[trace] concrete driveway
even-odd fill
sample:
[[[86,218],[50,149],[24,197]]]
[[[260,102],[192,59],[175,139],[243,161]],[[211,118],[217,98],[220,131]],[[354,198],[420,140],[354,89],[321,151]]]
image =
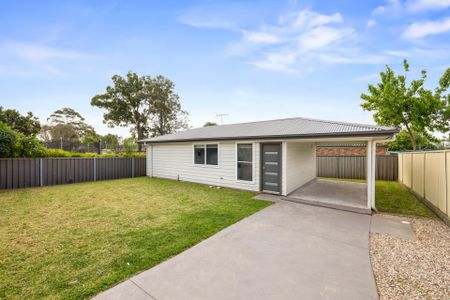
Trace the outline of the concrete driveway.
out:
[[[178,255],[98,295],[95,299],[272,299],[378,299],[375,283],[369,258],[368,240],[370,221],[370,216],[337,210],[287,202],[278,202],[273,205],[227,228],[206,240]]]

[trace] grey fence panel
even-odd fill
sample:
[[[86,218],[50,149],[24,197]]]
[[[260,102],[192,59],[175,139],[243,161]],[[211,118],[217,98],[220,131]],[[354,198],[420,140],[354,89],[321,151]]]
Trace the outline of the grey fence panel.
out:
[[[146,176],[146,158],[144,157],[136,157],[135,160],[135,167],[134,169],[135,173],[134,175],[135,177]]]
[[[351,155],[347,156],[317,156],[317,176],[320,177],[343,178],[352,179],[366,179],[366,156],[360,155]],[[398,157],[395,155],[377,155],[376,170],[376,179],[381,180],[397,180],[398,176]]]
[[[129,157],[124,158],[97,158],[97,180],[115,179],[124,178],[128,178],[133,177],[132,172],[132,164],[133,158]]]
[[[90,181],[94,181],[93,170],[93,158],[46,158],[42,160],[43,162],[43,166],[42,170],[43,176],[43,185],[52,185],[74,183]]]
[[[146,176],[146,157],[140,157],[132,158],[129,157],[125,158],[45,158],[41,159],[37,158],[8,158],[0,159],[0,189],[8,189],[65,184],[109,179],[128,178],[142,176]]]
[[[27,158],[11,159],[7,158],[5,159],[0,159],[0,189],[6,189],[19,188],[39,186],[39,160]]]

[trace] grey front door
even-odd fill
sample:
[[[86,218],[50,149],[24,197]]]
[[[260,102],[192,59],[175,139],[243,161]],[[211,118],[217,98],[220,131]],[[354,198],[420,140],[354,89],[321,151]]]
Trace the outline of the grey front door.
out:
[[[277,193],[281,193],[281,144],[277,143],[266,143],[261,145],[261,164],[262,162],[261,171],[261,186],[263,191],[273,192]]]

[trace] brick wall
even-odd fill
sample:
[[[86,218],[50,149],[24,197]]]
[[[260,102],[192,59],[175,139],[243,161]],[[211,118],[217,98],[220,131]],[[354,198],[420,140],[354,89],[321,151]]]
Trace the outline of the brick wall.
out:
[[[366,147],[350,147],[352,146],[346,147],[322,147],[318,146],[317,149],[317,155],[320,156],[327,156],[344,155],[342,156],[351,155],[366,155]],[[376,151],[377,155],[383,155],[387,154],[387,147],[385,146],[378,146]]]

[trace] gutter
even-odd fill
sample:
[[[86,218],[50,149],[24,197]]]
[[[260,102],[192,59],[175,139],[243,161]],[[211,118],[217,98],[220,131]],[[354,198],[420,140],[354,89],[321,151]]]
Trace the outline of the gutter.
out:
[[[238,140],[254,140],[289,139],[301,139],[321,137],[321,138],[334,137],[357,137],[361,136],[368,137],[368,136],[373,137],[379,136],[392,135],[398,133],[400,129],[392,129],[394,130],[372,131],[363,131],[351,133],[347,132],[327,133],[304,134],[278,135],[256,136],[239,136],[221,137],[199,138],[192,138],[164,140],[155,140],[147,139],[139,140],[138,143],[145,143],[154,144],[165,143],[182,142],[205,141],[215,141]]]

